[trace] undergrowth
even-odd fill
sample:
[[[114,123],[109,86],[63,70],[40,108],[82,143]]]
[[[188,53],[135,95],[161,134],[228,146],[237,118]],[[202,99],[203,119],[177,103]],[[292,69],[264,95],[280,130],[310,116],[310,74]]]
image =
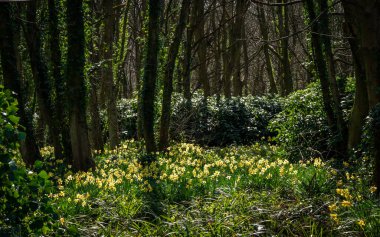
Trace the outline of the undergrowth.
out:
[[[369,162],[367,158],[350,163],[342,163],[338,169],[337,161],[324,162],[318,156],[310,160],[292,163],[282,158],[284,152],[278,147],[264,143],[246,146],[206,149],[195,145],[183,143],[174,145],[165,153],[156,153],[157,161],[145,168],[138,162],[142,155],[140,143],[131,140],[123,143],[118,149],[95,153],[97,166],[95,171],[74,174],[67,172],[60,176],[50,174],[58,185],[57,191],[49,194],[50,202],[59,217],[60,227],[55,229],[50,235],[84,236],[100,235],[109,236],[293,236],[380,236],[380,204],[373,194],[376,188],[370,185]],[[53,153],[51,148],[44,148],[47,165]]]

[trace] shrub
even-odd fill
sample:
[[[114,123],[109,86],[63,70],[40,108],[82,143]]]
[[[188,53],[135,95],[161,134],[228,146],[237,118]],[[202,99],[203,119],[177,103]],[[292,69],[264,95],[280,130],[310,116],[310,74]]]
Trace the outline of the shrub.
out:
[[[0,85],[0,236],[7,236],[11,235],[18,236],[26,236],[32,233],[39,235],[46,233],[53,227],[51,220],[55,218],[53,208],[48,204],[48,199],[47,194],[51,192],[52,186],[49,176],[45,171],[41,170],[38,174],[28,170],[22,165],[18,164],[18,141],[25,138],[25,133],[21,132],[22,127],[18,125],[19,119],[17,116],[17,101],[11,97],[11,92],[5,91]]]
[[[309,87],[303,90],[296,91],[283,100],[283,106],[284,110],[277,114],[275,118],[271,121],[270,128],[278,133],[274,140],[285,148],[293,159],[305,158],[323,156],[327,154],[332,148],[329,141],[331,137],[330,131],[327,122],[325,113],[323,108],[321,90],[318,84],[311,84]]]
[[[269,122],[281,109],[278,98],[266,97],[256,97],[250,96],[239,98],[235,97],[231,98],[222,98],[218,99],[215,95],[204,100],[200,94],[195,94],[190,104],[177,96],[173,108],[171,130],[171,137],[176,140],[181,140],[194,142],[202,145],[215,146],[224,146],[232,144],[248,144],[256,142],[263,137],[267,137],[276,135],[267,129]]]

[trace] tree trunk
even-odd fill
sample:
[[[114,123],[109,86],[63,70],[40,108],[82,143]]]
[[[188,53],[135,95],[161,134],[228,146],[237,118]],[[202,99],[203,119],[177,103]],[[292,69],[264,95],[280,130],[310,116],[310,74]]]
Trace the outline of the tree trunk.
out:
[[[183,84],[183,95],[185,99],[189,102],[191,101],[191,77],[192,49],[193,28],[192,24],[191,26],[187,27],[186,35],[185,48],[185,52],[183,64],[183,80],[182,78]]]
[[[228,33],[230,26],[228,22],[228,10],[226,4],[227,4],[226,0],[222,0],[222,5],[223,9],[221,22],[222,26],[222,40],[221,45],[222,49],[223,71],[223,89],[224,95],[227,99],[231,97],[231,82],[230,63],[228,45]]]
[[[312,32],[311,35],[311,42],[313,53],[314,62],[318,76],[319,76],[322,90],[323,103],[324,107],[327,117],[327,121],[330,128],[333,132],[336,132],[336,127],[334,113],[331,104],[332,104],[331,99],[329,85],[329,81],[325,61],[323,55],[322,47],[322,43],[320,38],[318,34],[319,30],[318,24],[312,24],[311,27]],[[313,0],[306,0],[305,5],[309,20],[309,22],[314,22],[316,18],[316,14],[314,8]]]
[[[68,90],[67,92],[68,98],[70,125],[70,132],[73,160],[73,168],[77,171],[85,171],[91,168],[95,168],[94,162],[91,156],[90,146],[88,136],[86,116],[86,94],[84,74],[84,66],[85,62],[84,51],[84,43],[85,39],[84,34],[84,26],[83,17],[82,0],[67,0],[67,26],[68,44],[66,76]]]
[[[272,64],[270,57],[269,51],[269,47],[268,38],[269,40],[268,32],[268,28],[266,24],[266,20],[265,13],[263,7],[258,6],[258,17],[260,30],[264,41],[263,50],[266,64],[266,68],[270,86],[269,93],[276,94],[278,93],[273,73],[273,69]]]
[[[248,6],[247,0],[236,0],[235,11],[234,22],[232,26],[230,51],[231,53],[231,63],[229,64],[231,68],[233,81],[233,96],[242,96],[242,92],[241,69],[241,54],[244,22],[245,18],[244,16]]]
[[[57,6],[55,0],[48,0],[49,15],[50,47],[50,52],[52,68],[52,72],[54,79],[54,88],[56,97],[55,100],[55,110],[56,118],[60,118],[60,123],[57,123],[58,127],[61,136],[64,155],[66,159],[70,164],[72,160],[71,147],[67,114],[65,110],[66,99],[65,94],[66,88],[64,80],[62,73],[61,54],[60,41],[58,25],[58,11]]]
[[[195,14],[191,16],[193,17],[192,21],[195,23],[194,36],[195,43],[198,47],[197,54],[199,63],[198,74],[199,82],[203,85],[204,95],[206,97],[210,96],[210,83],[208,79],[207,68],[207,43],[205,37],[205,25],[204,0],[193,0],[193,6]]]
[[[141,9],[138,8],[138,1],[135,2],[135,7],[133,13],[134,22],[134,26],[132,30],[133,40],[134,38],[135,54],[135,69],[136,89],[138,92],[138,101],[137,116],[138,114],[137,121],[137,139],[144,139],[143,124],[143,113],[141,109],[142,108],[141,89],[141,83],[140,76],[141,78],[142,59],[141,54],[142,56],[142,41],[138,38],[144,38],[143,32],[139,32],[143,27],[145,17],[146,5],[146,0],[141,0]]]
[[[156,151],[156,144],[154,134],[154,106],[155,94],[157,75],[159,46],[159,40],[160,26],[159,22],[161,13],[162,4],[162,0],[149,0],[149,13],[148,34],[146,50],[146,60],[144,69],[143,84],[141,99],[142,104],[143,126],[143,132],[146,146],[146,150],[148,154],[150,154]]]
[[[342,2],[345,13],[345,19],[347,23],[351,28],[355,36],[358,43],[358,50],[359,56],[364,68],[367,82],[368,102],[369,108],[373,109],[374,115],[379,116],[380,90],[380,23],[380,0],[344,0]],[[378,117],[374,117],[374,123],[372,124],[373,138],[373,145],[375,165],[374,176],[374,183],[378,188],[376,193],[380,196],[380,122]]]
[[[101,37],[94,37],[100,30],[101,21],[96,22],[94,19],[99,19],[101,16],[99,9],[98,10],[99,6],[96,2],[92,1],[90,6],[91,26],[91,37],[88,43],[88,49],[91,53],[89,59],[92,66],[88,73],[89,77],[89,111],[91,119],[90,120],[90,131],[89,133],[92,149],[99,150],[103,150],[104,146],[101,123],[100,113],[99,90],[99,83],[101,75],[100,68],[100,50],[98,50],[102,44],[102,40]]]
[[[347,149],[347,128],[343,117],[343,113],[340,104],[340,94],[336,78],[336,70],[334,62],[334,59],[330,37],[331,33],[329,29],[328,8],[328,4],[327,0],[319,0],[319,5],[321,13],[320,21],[321,27],[320,26],[321,40],[324,47],[323,47],[328,67],[329,76],[330,82],[330,87],[331,87],[334,109],[336,120],[337,127],[339,134],[339,139],[338,143],[340,152],[345,156]]]
[[[355,69],[355,95],[354,104],[352,109],[349,123],[348,138],[348,149],[352,149],[356,147],[360,144],[362,134],[362,130],[365,122],[365,118],[367,117],[369,110],[368,98],[367,91],[367,85],[366,80],[365,69],[361,61],[359,53],[357,36],[355,35],[351,25],[345,23],[344,25],[345,35],[350,39],[348,39],[350,46]]]
[[[41,159],[41,156],[35,138],[31,118],[31,116],[25,108],[25,99],[23,96],[20,75],[17,66],[18,64],[16,56],[16,46],[14,43],[14,20],[11,16],[11,7],[10,3],[2,3],[0,10],[0,32],[0,48],[1,64],[5,88],[15,92],[19,105],[18,115],[20,118],[20,125],[25,126],[26,136],[25,141],[21,141],[21,147],[20,147],[22,158],[27,165],[32,166],[36,160]]]
[[[282,91],[282,95],[285,96],[289,94],[293,91],[293,82],[290,65],[289,54],[289,21],[288,6],[279,6],[277,12],[279,32],[281,40],[280,42],[281,46],[281,60],[280,58],[282,71],[281,79]],[[289,0],[278,0],[278,3],[287,3]]]
[[[61,141],[59,136],[60,132],[59,126],[56,117],[53,99],[51,95],[52,87],[49,79],[47,66],[43,59],[41,44],[41,36],[40,31],[37,25],[36,11],[37,11],[36,1],[32,1],[28,3],[27,14],[27,21],[26,25],[25,36],[29,53],[32,72],[37,94],[38,105],[44,120],[49,128],[49,132],[53,142],[55,157],[59,159],[63,158]]]
[[[161,151],[166,149],[169,144],[169,129],[170,125],[171,105],[171,99],[173,88],[173,74],[176,60],[183,32],[186,26],[186,15],[190,7],[190,1],[186,0],[183,0],[179,19],[174,35],[174,37],[170,46],[168,56],[168,60],[166,64],[164,78],[163,98],[162,103],[162,111],[160,123],[160,135],[159,148]]]
[[[114,37],[115,19],[113,7],[113,1],[103,1],[103,7],[105,16],[104,19],[104,37],[103,44],[104,53],[103,51],[104,61],[103,68],[102,72],[104,81],[106,100],[106,106],[108,121],[108,128],[110,148],[113,149],[119,144],[119,139],[118,118],[117,120],[118,114],[117,107],[116,103],[117,95],[116,87],[114,82],[113,73],[113,45]]]

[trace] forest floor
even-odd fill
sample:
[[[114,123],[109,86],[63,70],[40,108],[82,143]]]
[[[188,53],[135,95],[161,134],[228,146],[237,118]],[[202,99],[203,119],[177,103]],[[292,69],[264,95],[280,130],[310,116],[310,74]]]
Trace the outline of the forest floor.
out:
[[[67,172],[61,177],[53,177],[55,171],[48,174],[59,183],[57,192],[49,195],[51,204],[59,215],[60,226],[55,235],[79,236],[380,236],[380,206],[374,195],[375,187],[369,186],[368,160],[364,159],[359,163],[342,163],[331,161],[326,163],[317,157],[311,160],[294,162],[284,159],[285,153],[278,147],[264,143],[247,146],[236,146],[208,149],[189,144],[181,143],[172,146],[167,153],[157,153],[157,161],[145,168],[137,161],[141,156],[142,145],[134,141],[126,141],[118,149],[95,152],[97,168],[92,172],[74,174]],[[52,148],[44,148],[43,153],[48,161],[52,157]],[[51,159],[51,166],[60,169],[62,162]]]

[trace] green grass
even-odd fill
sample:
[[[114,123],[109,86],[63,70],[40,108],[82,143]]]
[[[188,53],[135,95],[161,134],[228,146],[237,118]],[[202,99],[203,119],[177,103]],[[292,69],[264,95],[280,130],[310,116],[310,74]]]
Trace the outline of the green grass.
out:
[[[133,141],[127,141],[116,150],[96,154],[97,169],[93,172],[75,174],[65,173],[63,177],[53,177],[59,185],[57,192],[50,195],[52,205],[61,219],[60,227],[50,235],[85,236],[97,235],[102,236],[380,236],[380,209],[379,200],[374,197],[370,189],[369,161],[365,159],[336,169],[338,162],[324,162],[318,158],[293,164],[284,158],[284,152],[277,147],[263,143],[249,146],[208,149],[189,144],[177,144],[170,148],[169,152],[156,154],[158,161],[149,167],[142,167],[137,160],[141,157],[141,144]],[[44,153],[47,158],[51,155],[51,151],[47,148]]]

